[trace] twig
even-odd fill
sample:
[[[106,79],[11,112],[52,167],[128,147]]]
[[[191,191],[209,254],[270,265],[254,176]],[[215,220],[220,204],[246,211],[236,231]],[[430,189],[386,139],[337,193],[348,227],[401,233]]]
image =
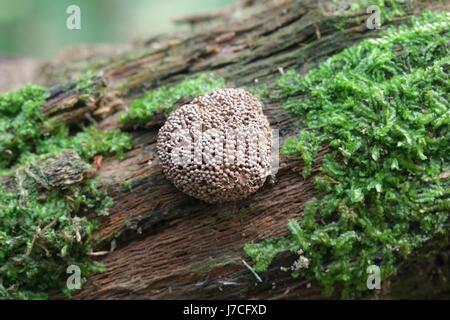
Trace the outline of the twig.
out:
[[[98,252],[93,252],[87,253],[87,255],[92,256],[102,256],[106,255],[110,253],[109,251],[100,251]]]
[[[243,264],[250,270],[257,279],[258,281],[262,283],[263,282],[261,278],[255,271],[246,261],[242,259]]]

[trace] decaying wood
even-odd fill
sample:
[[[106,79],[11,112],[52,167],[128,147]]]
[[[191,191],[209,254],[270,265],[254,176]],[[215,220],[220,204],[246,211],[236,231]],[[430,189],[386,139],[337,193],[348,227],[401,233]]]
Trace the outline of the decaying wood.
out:
[[[320,286],[293,278],[279,268],[289,266],[297,258],[289,254],[280,255],[267,272],[259,274],[260,282],[242,260],[251,263],[242,251],[244,244],[286,234],[288,219],[300,218],[305,202],[316,196],[313,186],[314,176],[305,180],[301,177],[302,163],[283,157],[276,181],[272,184],[267,183],[260,191],[243,201],[221,205],[209,205],[189,197],[178,191],[164,178],[155,153],[155,143],[158,129],[164,119],[161,117],[149,127],[132,131],[135,147],[120,161],[114,158],[105,158],[97,175],[116,203],[109,217],[102,218],[102,227],[97,237],[102,240],[98,250],[113,250],[107,255],[98,259],[108,267],[106,272],[92,276],[76,297],[82,299],[145,299],[222,298],[322,298]],[[239,15],[235,15],[236,10],[230,10],[216,22],[208,21],[210,27],[175,36],[157,37],[128,49],[97,60],[60,62],[45,65],[44,72],[34,79],[42,84],[58,85],[44,109],[47,114],[53,117],[57,116],[69,123],[97,122],[101,128],[120,127],[117,119],[121,109],[147,90],[174,83],[189,76],[209,72],[225,77],[228,86],[251,86],[257,83],[266,85],[269,92],[282,71],[293,67],[303,73],[316,66],[318,62],[363,39],[377,34],[380,30],[368,30],[364,23],[365,13],[342,17],[322,15],[315,1],[286,1],[243,2]],[[392,290],[380,292],[381,296],[399,298],[441,296],[448,292],[449,262],[449,247],[436,246],[426,252],[440,252],[424,259],[419,254],[414,263],[406,263],[397,276],[392,278]],[[273,127],[280,129],[281,141],[298,133],[297,120],[279,106],[281,102],[268,100],[263,109]],[[61,86],[87,70],[92,70],[102,75],[95,80],[94,93],[87,99],[79,99],[85,93],[74,90],[76,86]],[[406,16],[384,24],[383,29],[390,25],[403,23],[426,7],[436,6],[448,10],[450,4],[438,1],[416,1],[414,7]],[[323,149],[312,172],[317,173],[321,157],[327,152]],[[340,30],[335,25],[345,19],[346,27]]]
[[[71,150],[67,150],[58,155],[46,157],[45,159],[39,159],[18,168],[12,174],[0,177],[0,183],[4,189],[9,192],[19,191],[22,193],[34,193],[38,192],[43,193],[50,191],[64,190],[72,186],[80,184],[93,175],[93,169],[82,160],[77,153]]]

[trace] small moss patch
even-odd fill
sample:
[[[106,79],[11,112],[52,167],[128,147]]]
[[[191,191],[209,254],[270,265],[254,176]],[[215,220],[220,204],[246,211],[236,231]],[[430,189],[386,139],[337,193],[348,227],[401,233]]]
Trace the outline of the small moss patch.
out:
[[[361,0],[357,0],[359,1],[350,2],[350,11],[355,12],[361,11],[365,11],[371,6],[377,6],[380,10],[380,14],[382,19],[381,24],[385,22],[392,21],[396,17],[405,16],[405,10],[411,7],[413,0]]]
[[[414,20],[412,24],[387,31],[381,38],[367,40],[336,55],[305,76],[289,71],[278,82],[280,96],[287,100],[284,107],[300,117],[302,129],[299,137],[286,142],[283,152],[287,155],[304,159],[304,177],[309,176],[319,147],[329,146],[330,151],[321,164],[320,173],[316,178],[316,189],[322,196],[307,203],[301,221],[293,220],[288,225],[290,234],[284,238],[272,239],[244,246],[246,253],[254,259],[256,271],[265,271],[275,256],[282,251],[300,252],[310,263],[294,271],[293,275],[317,280],[329,295],[338,287],[344,296],[350,296],[366,290],[367,266],[380,265],[382,280],[395,273],[397,264],[428,241],[448,233],[448,219],[450,211],[450,127],[450,14],[428,13]]]
[[[148,121],[152,119],[155,114],[159,112],[167,114],[171,113],[177,102],[187,99],[191,99],[217,89],[223,88],[226,85],[223,79],[213,75],[207,74],[191,79],[185,80],[172,87],[162,87],[156,90],[148,92],[143,98],[133,101],[128,111],[121,118],[121,123],[131,123],[141,125],[145,125]]]
[[[116,154],[122,156],[123,152],[131,147],[131,138],[126,134],[117,130],[106,132],[100,131],[93,126],[73,136],[69,134],[69,130],[64,124],[47,118],[41,110],[47,96],[47,92],[43,88],[35,86],[29,86],[17,92],[0,95],[0,169],[10,168],[19,163],[23,164],[40,155],[55,154],[65,149],[73,149],[86,160],[90,160],[97,154]]]

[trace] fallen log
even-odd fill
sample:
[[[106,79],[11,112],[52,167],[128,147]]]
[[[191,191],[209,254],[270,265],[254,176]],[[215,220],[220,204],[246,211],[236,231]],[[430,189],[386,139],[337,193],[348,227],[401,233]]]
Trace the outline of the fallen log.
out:
[[[287,234],[287,220],[300,217],[305,203],[316,195],[313,183],[322,156],[328,151],[321,150],[311,177],[305,179],[301,177],[302,162],[282,157],[275,182],[267,184],[257,193],[242,201],[220,205],[210,205],[189,197],[179,191],[164,178],[156,156],[156,138],[164,116],[150,126],[132,130],[135,145],[123,160],[105,158],[98,172],[98,178],[114,200],[110,216],[101,218],[102,226],[98,234],[101,250],[110,250],[109,254],[97,259],[107,267],[106,272],[93,275],[74,298],[81,299],[255,299],[324,298],[320,285],[294,278],[279,268],[290,266],[296,257],[287,254],[280,256],[264,274],[255,275],[242,249],[244,244]],[[103,129],[121,127],[117,120],[121,110],[145,91],[172,84],[189,76],[211,72],[224,78],[228,86],[247,87],[264,84],[269,92],[282,71],[293,68],[305,73],[324,59],[368,37],[376,37],[380,30],[369,30],[364,23],[367,13],[353,13],[344,17],[324,14],[314,1],[263,1],[232,10],[203,19],[195,19],[196,31],[176,36],[159,37],[97,61],[95,57],[88,62],[66,61],[45,65],[44,71],[34,80],[47,85],[61,85],[75,79],[88,70],[99,76],[92,79],[88,92],[77,90],[76,84],[55,89],[43,111],[51,117],[57,117],[70,124],[94,122]],[[378,296],[393,298],[417,298],[444,297],[448,290],[450,248],[447,239],[433,243],[404,264],[396,276],[392,277],[390,289],[378,292]],[[297,119],[279,106],[281,102],[268,97],[265,102],[264,111],[272,127],[279,128],[281,141],[298,134]],[[417,1],[404,15],[382,25],[382,29],[403,23],[426,8],[448,9],[450,4],[437,1]],[[209,24],[203,30],[197,26],[203,23]],[[344,27],[336,26],[345,19]],[[233,15],[238,9],[241,15]]]

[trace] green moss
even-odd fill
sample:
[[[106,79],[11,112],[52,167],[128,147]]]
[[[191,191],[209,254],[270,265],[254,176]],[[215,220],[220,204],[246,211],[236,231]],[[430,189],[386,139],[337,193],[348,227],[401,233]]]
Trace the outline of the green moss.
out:
[[[410,9],[412,9],[413,0],[405,0],[401,1],[395,0],[350,0],[345,3],[340,0],[331,0],[334,5],[335,13],[334,13],[337,17],[334,26],[337,30],[343,31],[346,30],[349,25],[348,15],[352,16],[352,19],[359,19],[360,24],[365,24],[367,21],[360,16],[355,16],[355,14],[362,13],[366,13],[369,7],[374,5],[378,7],[380,11],[380,22],[381,26],[388,22],[392,22],[395,18],[405,16]],[[327,10],[330,10],[329,14],[333,14],[333,6]]]
[[[255,85],[247,87],[246,89],[254,95],[258,100],[262,102],[268,100],[270,97],[270,93],[268,88],[266,84],[255,84]]]
[[[126,181],[124,181],[122,185],[122,190],[126,192],[131,192],[133,190],[133,186],[132,181],[128,180]]]
[[[389,30],[380,39],[367,40],[336,55],[305,76],[301,76],[293,71],[286,73],[278,82],[280,96],[288,101],[283,105],[301,118],[302,130],[298,138],[289,140],[284,147],[285,154],[302,158],[305,164],[303,175],[309,176],[319,147],[329,146],[330,151],[321,163],[320,173],[316,178],[316,188],[321,197],[306,204],[301,221],[292,220],[289,224],[289,235],[280,239],[272,239],[256,244],[246,244],[245,251],[256,261],[256,271],[265,270],[278,253],[288,250],[295,252],[302,250],[310,262],[309,268],[296,270],[292,275],[315,279],[323,285],[326,293],[332,293],[335,288],[340,288],[344,297],[366,291],[367,267],[374,264],[380,265],[382,280],[395,273],[397,264],[426,242],[448,232],[448,218],[450,211],[450,181],[445,174],[450,168],[450,49],[450,14],[427,13],[407,26]]]
[[[86,73],[77,78],[75,82],[76,82],[76,84],[75,91],[79,92],[83,92],[87,90],[90,90],[92,87],[94,80],[96,77],[95,73],[91,72],[86,72]]]
[[[47,134],[50,129],[46,127],[45,118],[41,112],[41,108],[45,100],[47,95],[46,91],[42,88],[34,86],[29,86],[18,92],[4,94],[0,96],[0,168],[8,167],[16,163],[18,156],[23,153],[29,152],[34,148],[35,142]]]
[[[380,9],[380,13],[383,20],[383,22],[392,21],[393,18],[405,15],[407,9],[411,8],[414,0],[401,0],[403,1],[395,0],[347,0],[347,3],[340,0],[330,0],[334,4],[328,9],[332,14],[334,9],[335,14],[344,14],[344,15],[357,13],[360,12],[366,12],[367,8],[371,6],[376,6]],[[325,5],[323,9],[327,9]]]
[[[75,81],[76,84],[75,91],[82,94],[79,97],[80,100],[86,100],[95,93],[95,80],[99,78],[93,71],[89,71],[79,76]]]
[[[37,195],[30,195],[24,202],[14,193],[9,193],[2,189],[0,194],[0,299],[45,299],[51,290],[59,289],[66,292],[65,286],[66,268],[71,265],[79,265],[84,281],[86,275],[103,270],[102,266],[88,258],[87,253],[93,250],[92,234],[98,228],[98,223],[93,220],[75,215],[76,213],[94,208],[99,213],[105,214],[111,203],[105,192],[97,189],[93,181],[83,186],[64,191],[56,190],[46,195],[45,202]]]
[[[34,86],[29,86],[17,92],[0,95],[0,168],[3,169],[11,167],[19,163],[25,163],[30,158],[49,153],[55,154],[64,149],[73,149],[87,161],[99,154],[117,154],[121,156],[123,152],[131,147],[131,138],[126,134],[116,130],[108,132],[100,131],[92,127],[73,136],[69,134],[67,127],[63,124],[54,122],[43,115],[41,110],[47,95],[46,91],[42,88]]]
[[[405,0],[401,1],[395,0],[359,0],[354,3],[350,3],[350,9],[352,12],[365,11],[370,6],[374,5],[380,8],[380,12],[382,20],[381,23],[392,21],[396,17],[400,17],[405,15],[405,10],[411,7],[413,0]]]
[[[83,159],[90,160],[97,155],[102,155],[115,154],[120,160],[123,156],[125,151],[129,150],[131,147],[131,140],[130,136],[118,130],[106,131],[101,131],[93,127],[89,127],[73,136],[69,136],[67,127],[60,127],[52,136],[44,140],[40,141],[36,148],[36,154],[55,154],[65,149],[71,149],[77,152]]]
[[[70,293],[65,289],[66,268],[70,265],[80,266],[84,278],[92,272],[101,270],[101,266],[88,258],[87,253],[93,250],[95,243],[91,236],[98,225],[95,221],[76,214],[84,212],[94,212],[98,215],[106,215],[113,202],[104,190],[97,187],[94,181],[82,177],[66,187],[60,187],[48,184],[45,177],[42,173],[48,160],[61,154],[68,149],[76,151],[83,159],[69,164],[73,168],[90,167],[85,161],[89,161],[97,155],[115,154],[120,156],[131,147],[131,138],[126,134],[119,131],[104,132],[91,127],[74,135],[70,134],[68,128],[63,124],[57,124],[42,114],[41,109],[47,97],[46,89],[35,86],[29,86],[17,92],[0,95],[0,171],[2,175],[15,176],[16,185],[10,190],[0,186],[0,299],[26,299],[45,298],[50,291],[60,289],[66,293]],[[30,186],[43,187],[44,191],[33,192],[33,187],[24,189],[22,172],[32,176],[33,180]]]
[[[161,112],[168,114],[173,111],[176,103],[182,100],[191,99],[195,97],[209,92],[224,87],[225,83],[223,79],[210,75],[201,75],[196,78],[185,80],[172,87],[162,87],[157,90],[148,92],[143,98],[133,101],[128,111],[121,118],[121,123],[131,123],[141,125],[145,125],[156,113]]]

